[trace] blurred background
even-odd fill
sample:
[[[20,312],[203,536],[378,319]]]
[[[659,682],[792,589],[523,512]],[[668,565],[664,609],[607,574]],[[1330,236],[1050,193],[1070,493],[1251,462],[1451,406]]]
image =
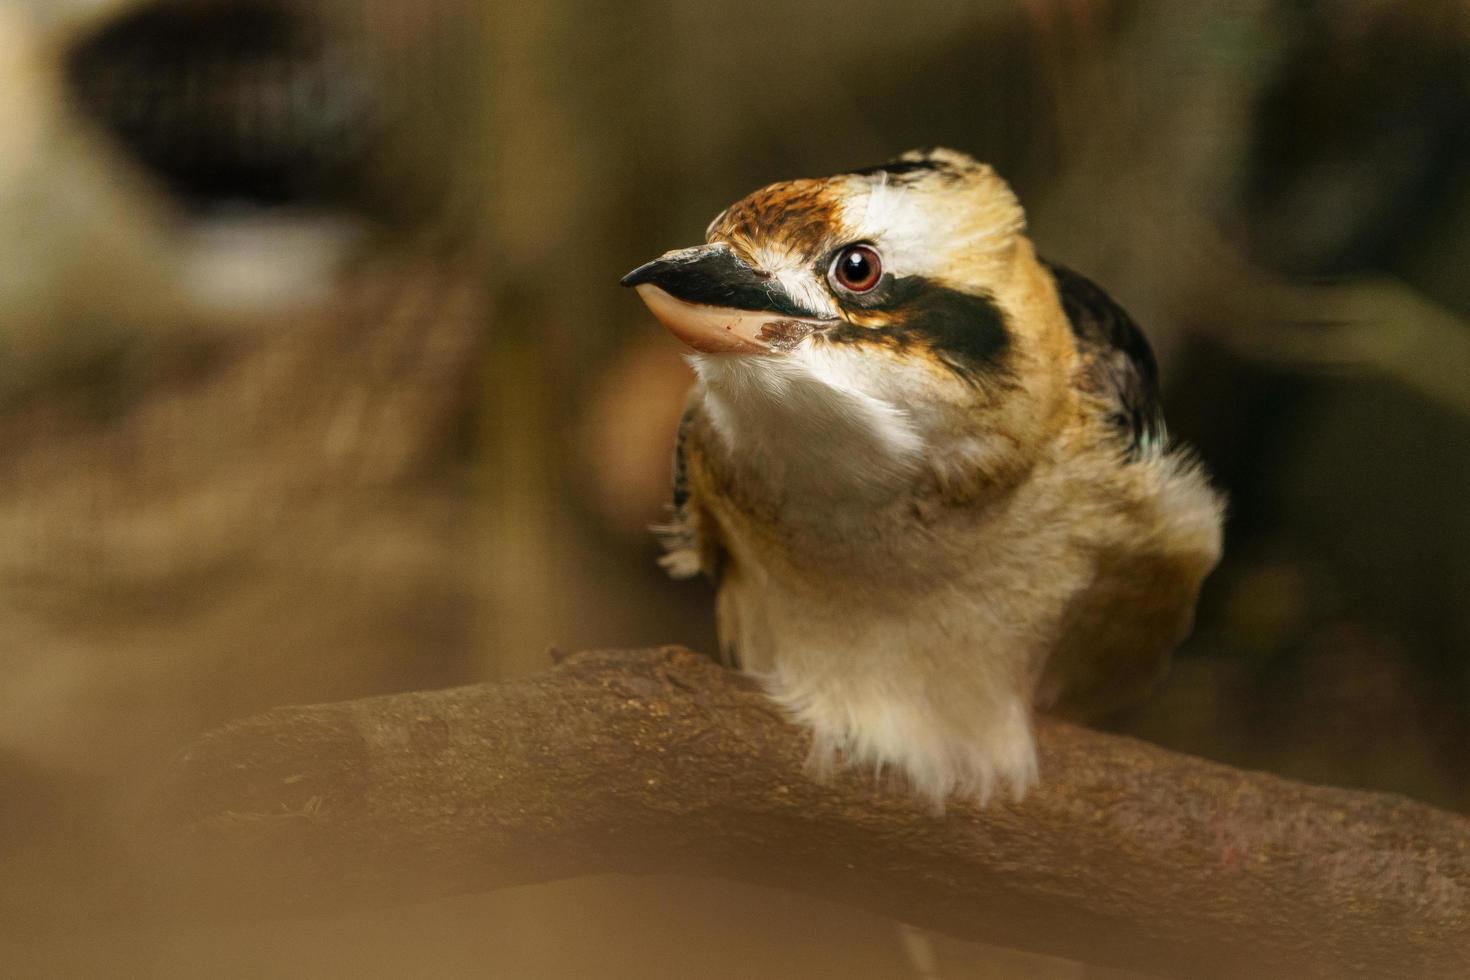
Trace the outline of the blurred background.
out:
[[[1307,780],[1397,792],[1464,813],[1470,808],[1470,12],[1457,0],[977,0],[967,3],[488,0],[0,0],[0,848],[0,975],[23,977],[1103,977],[1097,968],[911,934],[863,914],[780,893],[712,881],[602,878],[326,920],[179,927],[110,911],[108,882],[130,870],[119,831],[175,750],[200,730],[274,706],[505,677],[545,668],[548,649],[678,642],[709,650],[713,632],[708,587],[663,579],[645,526],[663,514],[673,430],[690,377],[675,348],[616,279],[664,249],[697,242],[709,217],[757,185],[878,162],[914,145],[950,144],[993,162],[1021,194],[1040,251],[1101,281],[1148,331],[1161,358],[1172,432],[1196,448],[1231,499],[1226,560],[1207,585],[1197,629],[1155,699],[1107,724],[1165,746]]]

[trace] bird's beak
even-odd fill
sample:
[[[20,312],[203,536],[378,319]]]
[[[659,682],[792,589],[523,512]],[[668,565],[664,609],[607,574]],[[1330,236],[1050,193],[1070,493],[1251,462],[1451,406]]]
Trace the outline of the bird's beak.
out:
[[[708,353],[771,353],[790,349],[811,331],[831,323],[796,305],[776,281],[742,261],[727,244],[720,243],[671,252],[630,272],[620,282],[635,289],[653,314],[674,336],[697,351]]]

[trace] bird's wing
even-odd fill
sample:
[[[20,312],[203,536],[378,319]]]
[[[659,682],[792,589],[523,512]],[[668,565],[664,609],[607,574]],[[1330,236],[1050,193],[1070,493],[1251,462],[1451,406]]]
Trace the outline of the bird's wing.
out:
[[[1160,399],[1157,367],[1149,342],[1132,318],[1101,287],[1075,271],[1051,262],[1045,263],[1056,281],[1059,297],[1083,361],[1082,382],[1091,393],[1113,405],[1110,418],[1126,442],[1128,459],[1134,460],[1158,453],[1167,441]]]
[[[690,407],[685,409],[680,419],[676,433],[672,475],[672,507],[676,515],[682,515],[689,501],[689,491],[686,452],[686,444],[694,409]]]
[[[692,404],[682,415],[676,434],[672,474],[671,519],[666,523],[651,528],[666,551],[659,563],[673,578],[690,578],[704,571],[711,571],[699,530],[699,519],[690,496],[688,465],[688,441],[695,410]]]
[[[746,630],[742,630],[742,612],[749,612],[751,584],[730,562],[722,542],[719,526],[704,505],[709,498],[711,477],[705,452],[710,434],[707,418],[701,412],[699,399],[692,399],[681,420],[676,437],[673,468],[672,521],[655,529],[666,552],[659,562],[673,578],[687,578],[703,573],[716,586],[716,621],[719,639],[717,660],[731,668],[742,665],[741,645],[748,645],[751,617],[745,616]]]
[[[1117,553],[1100,562],[1094,581],[1069,601],[1058,642],[1048,660],[1036,695],[1039,708],[1063,717],[1086,722],[1144,699],[1163,676],[1174,648],[1189,634],[1201,579],[1214,563],[1215,554],[1187,550],[1175,553]]]

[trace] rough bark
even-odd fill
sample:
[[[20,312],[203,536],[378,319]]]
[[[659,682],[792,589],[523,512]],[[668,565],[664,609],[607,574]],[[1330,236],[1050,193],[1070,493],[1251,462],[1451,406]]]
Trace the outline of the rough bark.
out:
[[[164,828],[159,866],[167,895],[190,908],[276,914],[396,902],[604,872],[716,875],[806,892],[957,936],[1167,976],[1462,976],[1470,956],[1470,821],[1401,798],[1311,786],[1242,771],[1050,720],[1040,721],[1043,784],[1021,804],[951,805],[940,815],[860,772],[823,784],[803,773],[806,741],[749,682],[684,649],[578,654],[549,672],[515,682],[278,710],[208,733],[180,755],[153,812]]]

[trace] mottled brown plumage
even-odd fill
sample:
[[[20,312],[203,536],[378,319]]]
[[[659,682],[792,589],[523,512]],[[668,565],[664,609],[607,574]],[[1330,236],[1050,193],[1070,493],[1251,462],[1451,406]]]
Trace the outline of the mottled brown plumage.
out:
[[[731,242],[738,249],[752,249],[780,242],[799,248],[821,240],[835,230],[838,203],[829,193],[825,182],[817,180],[796,180],[762,189],[737,202],[715,219],[708,232],[711,238]]]

